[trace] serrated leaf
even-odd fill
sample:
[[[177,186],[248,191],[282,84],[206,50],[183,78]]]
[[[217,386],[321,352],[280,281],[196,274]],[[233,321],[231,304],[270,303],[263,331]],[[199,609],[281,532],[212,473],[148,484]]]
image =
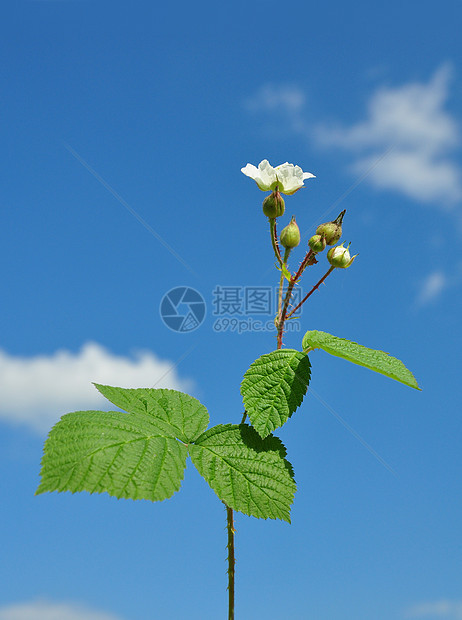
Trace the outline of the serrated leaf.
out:
[[[287,452],[278,437],[270,436],[263,440],[248,424],[234,425],[229,424],[213,427],[200,436],[194,444],[189,445],[189,452],[195,466],[221,500],[233,509],[258,518],[280,519],[290,522],[290,509],[296,488],[292,467],[285,457]]]
[[[180,487],[186,465],[187,447],[174,438],[161,435],[157,426],[144,416],[119,412],[86,411],[66,414],[52,429],[45,443],[41,474],[42,481],[35,494],[51,491],[62,491],[100,493],[105,492],[118,498],[145,499],[156,501],[171,497]]]
[[[325,332],[319,331],[307,331],[303,339],[303,350],[320,348],[334,356],[340,357],[358,365],[363,366],[400,382],[410,387],[421,390],[414,376],[399,359],[393,357],[382,351],[368,348],[346,339],[336,337]]]
[[[245,374],[241,386],[241,392],[247,414],[253,426],[263,438],[277,428],[283,425],[301,403],[306,392],[310,378],[310,364],[307,354],[291,349],[280,349],[262,356],[253,362]]]
[[[36,494],[54,490],[75,492],[85,490],[91,493],[105,492],[119,498],[162,500],[172,496],[179,488],[184,475],[187,455],[186,439],[195,437],[206,428],[208,417],[207,409],[195,399],[185,394],[171,390],[139,389],[135,390],[105,386],[97,387],[116,405],[129,409],[129,413],[96,411],[76,412],[65,415],[52,429],[45,444],[42,462],[41,481]]]
[[[184,393],[174,390],[164,389],[142,388],[132,389],[108,386],[94,383],[95,387],[111,402],[125,411],[132,413],[155,416],[157,425],[165,434],[174,436],[186,443],[193,441],[207,428],[209,417],[207,409],[196,399]]]

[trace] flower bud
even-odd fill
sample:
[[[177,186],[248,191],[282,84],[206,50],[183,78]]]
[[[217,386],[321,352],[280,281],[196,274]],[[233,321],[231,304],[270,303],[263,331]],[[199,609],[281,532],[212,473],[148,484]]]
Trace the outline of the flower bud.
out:
[[[339,246],[333,247],[328,251],[327,256],[328,260],[332,267],[341,268],[348,268],[353,262],[357,255],[350,257],[349,248],[350,244],[348,244],[347,248],[343,248],[343,243]]]
[[[316,234],[309,239],[308,243],[311,250],[316,253],[322,252],[325,249],[326,245],[326,240],[325,235],[317,234]]]
[[[281,231],[280,238],[281,243],[286,249],[290,249],[294,248],[298,246],[300,242],[300,231],[298,226],[295,220],[295,216],[293,216],[289,224]]]
[[[316,233],[325,236],[327,245],[334,245],[338,242],[342,235],[342,223],[344,215],[346,211],[344,209],[334,221],[322,224],[317,228]]]
[[[284,200],[278,190],[276,189],[269,195],[264,199],[263,204],[263,212],[268,218],[273,219],[283,215],[285,210],[285,205]]]

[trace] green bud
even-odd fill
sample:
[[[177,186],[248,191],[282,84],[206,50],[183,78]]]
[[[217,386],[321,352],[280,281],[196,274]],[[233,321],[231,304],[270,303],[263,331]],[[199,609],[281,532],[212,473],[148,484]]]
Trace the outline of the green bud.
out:
[[[347,248],[343,248],[343,243],[339,246],[333,247],[328,251],[327,256],[329,262],[333,267],[340,268],[348,268],[353,262],[357,255],[351,257],[349,252],[349,248],[350,244],[348,244]]]
[[[289,224],[281,231],[280,238],[281,243],[286,249],[290,249],[294,248],[298,246],[300,242],[300,231],[298,226],[295,220],[295,216],[293,216]]]
[[[344,215],[346,211],[344,209],[334,221],[322,224],[317,228],[316,233],[325,236],[327,245],[334,245],[338,242],[342,235],[342,223]]]
[[[263,212],[268,218],[273,219],[283,215],[285,210],[285,204],[280,192],[276,189],[269,195],[264,199],[263,204]]]
[[[311,250],[316,253],[322,252],[325,249],[326,245],[326,240],[325,236],[320,234],[316,234],[309,239],[308,244]]]

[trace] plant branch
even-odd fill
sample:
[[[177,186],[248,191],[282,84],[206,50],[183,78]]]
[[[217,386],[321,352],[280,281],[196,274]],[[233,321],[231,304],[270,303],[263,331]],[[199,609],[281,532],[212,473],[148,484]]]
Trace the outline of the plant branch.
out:
[[[289,318],[302,306],[315,290],[317,290],[319,287],[332,272],[335,268],[331,266],[329,270],[324,275],[313,287],[309,292],[295,308],[286,315],[285,319]]]
[[[282,306],[282,299],[283,293],[284,277],[285,277],[282,271],[281,272],[278,296],[278,324],[281,316]],[[291,250],[291,248],[286,248],[285,251],[283,261],[283,265],[286,266]]]
[[[316,263],[316,253],[310,249],[307,253],[295,275],[291,279],[288,286],[282,309],[278,315],[277,336],[277,349],[282,349],[282,340],[284,329],[284,324],[287,317],[287,312],[290,302],[294,286],[297,283],[306,267]]]
[[[277,349],[282,349],[282,340],[284,328],[284,324],[286,316],[287,310],[291,297],[293,288],[296,282],[293,277],[289,283],[284,301],[283,307],[279,317],[277,329]]]
[[[307,253],[294,277],[295,282],[297,282],[300,278],[303,272],[307,266],[312,265],[317,263],[316,257],[316,253],[314,252],[310,249]]]

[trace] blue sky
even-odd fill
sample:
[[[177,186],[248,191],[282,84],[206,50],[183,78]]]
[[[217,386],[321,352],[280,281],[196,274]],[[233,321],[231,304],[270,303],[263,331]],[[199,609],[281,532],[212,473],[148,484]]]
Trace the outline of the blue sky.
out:
[[[208,406],[212,424],[239,422],[242,411],[239,382],[253,359],[276,348],[274,334],[267,330],[217,333],[212,294],[216,287],[274,287],[277,279],[262,202],[264,195],[239,169],[247,163],[292,161],[317,176],[286,202],[285,223],[293,212],[306,241],[317,226],[345,209],[344,238],[359,255],[351,269],[335,272],[304,308],[297,330],[286,336],[284,345],[297,348],[306,329],[319,329],[389,352],[404,361],[424,388],[421,393],[321,352],[312,353],[312,383],[302,406],[279,434],[288,449],[298,485],[290,524],[237,517],[237,617],[241,619],[392,620],[411,618],[455,620],[462,618],[462,549],[460,483],[460,311],[462,292],[462,145],[461,3],[451,0],[435,5],[389,2],[378,6],[367,2],[281,5],[271,0],[225,4],[206,2],[165,4],[62,0],[20,0],[3,8],[0,41],[2,84],[1,106],[0,273],[0,406],[1,510],[0,620],[132,620],[225,618],[225,514],[218,499],[189,464],[180,493],[162,503],[119,501],[107,496],[51,494],[34,497],[46,430],[66,411],[105,406],[90,386],[91,380],[133,387],[168,387],[188,391]],[[189,333],[173,332],[162,323],[158,308],[165,293],[180,285],[199,290],[208,305],[204,324]],[[325,271],[318,264],[301,284],[307,290]],[[304,256],[300,246],[291,265]]]

